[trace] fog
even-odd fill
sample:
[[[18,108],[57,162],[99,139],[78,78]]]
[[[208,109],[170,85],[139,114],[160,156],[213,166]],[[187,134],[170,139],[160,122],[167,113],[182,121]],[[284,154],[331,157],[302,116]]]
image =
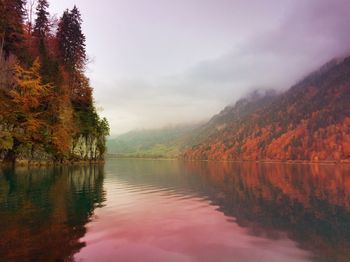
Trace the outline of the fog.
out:
[[[87,39],[87,51],[91,61],[88,65],[87,71],[94,89],[94,95],[98,108],[103,108],[102,115],[107,117],[111,125],[111,131],[113,135],[122,133],[137,128],[155,128],[173,124],[198,122],[209,118],[229,104],[233,103],[252,90],[272,88],[284,90],[332,58],[348,54],[350,45],[350,1],[346,0],[250,0],[117,0],[95,1],[77,0],[76,4],[81,10],[84,22],[84,29]],[[61,0],[51,4],[51,12],[60,15],[66,7],[72,8],[72,1]]]

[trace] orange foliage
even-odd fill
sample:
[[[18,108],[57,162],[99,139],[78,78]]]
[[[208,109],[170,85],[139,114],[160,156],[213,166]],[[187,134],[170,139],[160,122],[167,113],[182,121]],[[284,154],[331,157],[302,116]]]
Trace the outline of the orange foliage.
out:
[[[218,131],[206,140],[188,150],[184,154],[184,158],[189,159],[234,160],[276,160],[285,161],[289,160],[310,161],[350,161],[350,89],[350,77],[344,77],[350,75],[350,57],[323,74],[312,75],[285,93],[276,97],[274,102],[247,115],[242,120],[232,115],[230,119],[239,119],[224,123],[226,128]],[[237,102],[232,114],[243,110]]]

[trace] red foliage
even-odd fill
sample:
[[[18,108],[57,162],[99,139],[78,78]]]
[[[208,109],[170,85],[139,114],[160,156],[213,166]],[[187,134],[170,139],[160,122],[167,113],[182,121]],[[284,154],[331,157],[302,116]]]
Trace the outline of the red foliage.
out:
[[[276,160],[283,161],[287,160],[312,161],[350,161],[350,57],[325,72],[311,75],[299,84],[293,87],[285,93],[276,97],[269,105],[257,109],[241,118],[232,116],[233,121],[227,121],[224,129],[219,130],[205,141],[193,147],[185,152],[184,159],[230,160]],[[233,112],[240,112],[239,103]]]

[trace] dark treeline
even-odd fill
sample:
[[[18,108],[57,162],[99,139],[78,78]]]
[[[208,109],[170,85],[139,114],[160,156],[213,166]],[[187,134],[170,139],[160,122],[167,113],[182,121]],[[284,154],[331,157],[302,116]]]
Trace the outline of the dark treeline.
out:
[[[74,6],[71,10],[67,9],[59,19],[52,18],[48,11],[49,3],[45,0],[32,1],[28,3],[23,0],[0,0],[0,161],[30,160],[28,161],[45,160],[61,161],[68,160],[90,160],[103,158],[105,150],[105,138],[109,131],[108,121],[99,117],[93,102],[92,91],[89,81],[85,74],[85,68],[87,61],[85,46],[85,36],[82,31],[82,19],[78,8]]]

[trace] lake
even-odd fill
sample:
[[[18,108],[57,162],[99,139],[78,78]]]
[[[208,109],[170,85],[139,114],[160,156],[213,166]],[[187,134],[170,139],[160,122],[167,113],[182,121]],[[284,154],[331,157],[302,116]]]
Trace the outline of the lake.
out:
[[[105,165],[80,166],[68,167],[1,169],[0,174],[0,260],[9,261],[203,261],[252,261],[256,262],[321,261],[350,261],[350,165],[325,165],[236,163],[194,162],[120,159],[107,161]]]

